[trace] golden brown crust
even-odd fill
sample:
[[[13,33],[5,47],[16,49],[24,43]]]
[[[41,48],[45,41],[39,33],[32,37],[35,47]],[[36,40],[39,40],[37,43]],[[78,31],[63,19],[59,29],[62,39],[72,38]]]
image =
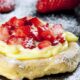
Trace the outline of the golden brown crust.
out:
[[[41,77],[45,75],[56,74],[60,73],[71,72],[76,69],[77,66],[80,60],[78,59],[80,59],[80,55],[79,46],[77,43],[73,42],[71,43],[70,44],[70,45],[68,49],[60,53],[54,57],[52,57],[44,59],[42,59],[28,60],[22,61],[14,59],[10,59],[2,55],[0,55],[0,75],[4,76],[12,80],[20,80],[24,78],[24,77],[29,79],[33,79],[39,77]]]

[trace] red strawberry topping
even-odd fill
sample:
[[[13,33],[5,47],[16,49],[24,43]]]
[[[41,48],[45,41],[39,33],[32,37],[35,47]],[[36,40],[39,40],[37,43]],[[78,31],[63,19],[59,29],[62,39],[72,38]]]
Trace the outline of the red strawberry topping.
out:
[[[0,40],[4,41],[8,44],[19,44],[23,46],[25,48],[34,49],[32,48],[38,47],[40,49],[50,46],[54,46],[58,44],[59,43],[63,44],[65,41],[65,39],[63,35],[62,37],[63,31],[63,29],[61,24],[57,24],[52,26],[54,27],[50,28],[48,22],[47,24],[43,24],[39,19],[35,17],[33,18],[29,18],[25,17],[20,19],[18,19],[15,17],[14,17],[12,18],[7,22],[1,25],[0,30]]]
[[[24,37],[29,36],[30,32],[30,26],[21,26],[17,28],[13,31],[13,35],[17,36],[18,37]]]
[[[25,40],[22,38],[17,37],[13,35],[11,36],[10,36],[6,42],[8,43],[6,44],[21,44],[22,40]]]
[[[60,35],[57,35],[56,39],[61,43],[64,43],[65,41],[65,39],[62,34],[58,34]]]
[[[3,41],[9,37],[9,33],[7,28],[5,27],[0,26],[0,40],[4,40]]]
[[[42,38],[43,39],[51,41],[53,41],[55,37],[54,36],[52,32],[52,30],[50,30],[49,26],[46,25],[38,28],[39,32],[39,33]]]
[[[33,24],[34,24],[35,27],[38,27],[43,25],[39,19],[35,17],[31,19],[30,18],[30,22]]]
[[[39,37],[38,29],[33,25],[32,24],[31,29],[30,31],[32,36],[34,40],[39,41],[41,40],[40,35]]]
[[[7,23],[7,24],[15,27],[20,26],[21,26],[25,25],[27,20],[26,21],[26,17],[19,19],[18,19],[15,17],[11,18]]]
[[[38,46],[41,50],[42,49],[46,47],[48,47],[52,45],[50,41],[45,40],[41,42],[38,44]]]

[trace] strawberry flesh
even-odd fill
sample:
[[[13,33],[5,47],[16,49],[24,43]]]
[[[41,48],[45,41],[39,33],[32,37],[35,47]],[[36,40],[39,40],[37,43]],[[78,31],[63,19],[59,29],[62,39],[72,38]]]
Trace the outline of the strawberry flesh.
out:
[[[9,36],[9,32],[7,28],[5,27],[0,26],[0,40],[1,40],[5,41]]]
[[[38,44],[38,48],[41,49],[46,48],[44,47],[48,47],[52,45],[50,41],[46,40],[43,41]]]
[[[8,43],[6,44],[21,44],[21,42],[25,39],[17,37],[13,35],[9,37],[6,42]]]
[[[39,33],[42,38],[43,39],[51,41],[53,41],[55,37],[54,36],[52,32],[52,30],[50,30],[49,26],[45,26],[47,25],[40,27],[38,29]]]
[[[35,17],[31,19],[30,18],[30,22],[33,24],[34,24],[35,27],[38,27],[43,25],[39,19]]]
[[[32,36],[34,40],[39,41],[42,39],[39,37],[38,29],[33,25],[31,27],[30,33],[31,31],[31,36]]]
[[[60,43],[64,43],[65,42],[65,38],[61,35],[63,34],[60,34],[56,36],[56,38]]]

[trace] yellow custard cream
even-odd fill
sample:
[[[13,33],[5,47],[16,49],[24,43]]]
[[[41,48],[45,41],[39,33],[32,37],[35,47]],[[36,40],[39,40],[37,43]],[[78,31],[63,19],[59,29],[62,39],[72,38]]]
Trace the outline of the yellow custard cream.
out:
[[[72,33],[68,32],[64,32],[64,34],[66,41],[65,40],[64,44],[59,43],[58,45],[54,46],[50,46],[46,48],[42,49],[37,48],[31,49],[26,49],[24,48],[20,45],[7,45],[5,42],[1,41],[0,42],[0,54],[4,54],[3,55],[11,58],[15,58],[20,60],[24,60],[33,59],[46,58],[51,57],[57,54],[58,54],[68,48],[69,48],[69,44],[68,46],[69,42],[74,42],[78,41],[78,37],[77,37]]]

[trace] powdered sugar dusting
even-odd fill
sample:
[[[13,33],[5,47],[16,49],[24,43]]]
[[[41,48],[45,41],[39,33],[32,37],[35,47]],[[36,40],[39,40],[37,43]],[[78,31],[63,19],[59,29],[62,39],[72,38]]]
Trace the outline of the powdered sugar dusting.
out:
[[[33,43],[33,39],[30,39],[27,43],[26,47],[29,47],[34,46]]]

